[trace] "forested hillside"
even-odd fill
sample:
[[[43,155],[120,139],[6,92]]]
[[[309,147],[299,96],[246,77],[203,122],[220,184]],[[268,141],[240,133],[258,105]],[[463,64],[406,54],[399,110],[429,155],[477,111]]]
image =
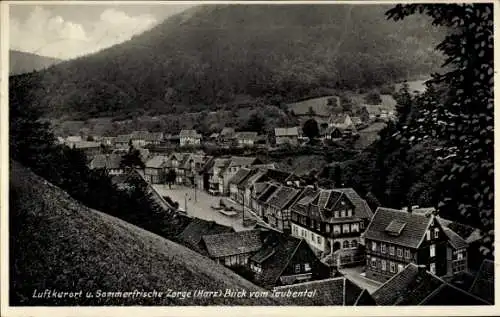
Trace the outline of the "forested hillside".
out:
[[[365,89],[432,72],[442,63],[442,56],[433,49],[444,36],[444,28],[433,27],[425,16],[414,16],[401,23],[387,21],[384,13],[389,7],[377,5],[207,5],[193,8],[170,18],[152,29],[128,41],[92,55],[65,62],[40,73],[13,79],[13,87],[37,86],[35,101],[52,115],[70,114],[81,119],[99,116],[108,116],[190,112],[216,108],[222,104],[230,103],[243,96],[250,99],[264,98],[266,102],[278,104],[321,94],[322,89]]]

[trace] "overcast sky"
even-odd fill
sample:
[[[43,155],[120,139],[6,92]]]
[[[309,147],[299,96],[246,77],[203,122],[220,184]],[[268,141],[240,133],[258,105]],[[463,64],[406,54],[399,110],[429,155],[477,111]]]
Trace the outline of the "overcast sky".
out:
[[[148,29],[172,15],[180,12],[192,6],[191,4],[161,4],[119,5],[91,5],[87,4],[79,5],[73,3],[68,5],[10,5],[10,48],[31,53],[64,59],[68,59],[94,52],[99,50],[130,39],[133,35],[138,34]]]

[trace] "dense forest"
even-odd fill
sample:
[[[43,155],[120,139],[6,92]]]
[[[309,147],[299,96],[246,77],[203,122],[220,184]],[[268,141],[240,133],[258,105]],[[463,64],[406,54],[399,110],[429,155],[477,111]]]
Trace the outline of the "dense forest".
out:
[[[133,117],[143,114],[168,114],[220,109],[221,105],[236,104],[242,99],[249,101],[258,99],[266,104],[277,105],[281,103],[324,94],[324,89],[367,89],[422,75],[426,76],[437,69],[443,60],[442,55],[433,49],[445,35],[444,28],[433,26],[426,17],[414,17],[398,24],[386,20],[383,13],[391,7],[375,5],[205,5],[190,9],[168,19],[154,28],[123,43],[94,54],[61,63],[47,70],[11,80],[37,86],[35,103],[53,116],[67,115],[73,118],[86,119],[91,117],[127,115]]]
[[[62,61],[59,59],[23,52],[15,50],[9,50],[9,75],[16,75],[45,69]]]

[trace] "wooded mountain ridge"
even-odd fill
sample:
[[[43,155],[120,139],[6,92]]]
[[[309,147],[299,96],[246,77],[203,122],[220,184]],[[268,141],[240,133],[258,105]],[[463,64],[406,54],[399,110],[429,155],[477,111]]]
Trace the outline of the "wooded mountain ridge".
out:
[[[442,56],[433,49],[444,36],[444,30],[433,27],[425,17],[419,16],[400,22],[388,21],[384,14],[391,6],[371,5],[205,5],[192,8],[169,18],[152,29],[125,42],[91,55],[64,62],[40,72],[12,78],[12,87],[32,90],[34,102],[47,110],[50,116],[67,115],[71,118],[87,119],[91,117],[192,112],[218,109],[223,105],[235,103],[240,99],[247,100],[264,99],[266,103],[279,104],[319,95],[326,89],[368,89],[437,70],[442,62]]]

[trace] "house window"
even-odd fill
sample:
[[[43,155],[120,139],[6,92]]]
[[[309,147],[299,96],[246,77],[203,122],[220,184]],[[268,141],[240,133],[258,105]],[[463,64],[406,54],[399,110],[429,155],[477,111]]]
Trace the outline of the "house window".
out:
[[[436,273],[436,268],[435,263],[431,263],[430,266],[430,272],[434,274]]]
[[[351,231],[354,232],[359,232],[359,224],[357,223],[355,223],[351,225]]]
[[[352,240],[351,243],[351,248],[356,248],[358,244],[359,243],[355,240]]]
[[[343,233],[349,233],[350,231],[350,225],[348,224],[344,224],[343,227]]]
[[[434,257],[435,255],[435,245],[433,244],[431,245],[430,246],[430,257]]]
[[[372,257],[371,260],[371,266],[374,268],[376,268],[377,264],[376,258],[374,257]]]
[[[462,260],[464,258],[463,251],[462,253],[461,251],[457,253],[457,260]]]
[[[307,272],[311,271],[311,267],[310,267],[309,263],[305,263],[304,266],[304,271]]]
[[[322,244],[322,238],[319,236],[317,236],[317,242],[318,244]]]
[[[364,229],[364,222],[361,222],[360,224],[360,228],[363,229]]]
[[[394,262],[390,262],[390,271],[391,273],[395,273],[396,269],[396,266]]]
[[[343,247],[344,249],[349,248],[349,241],[345,240],[344,242],[343,240]]]
[[[334,217],[337,218],[339,218],[339,212],[337,209],[334,213]]]
[[[399,272],[403,271],[404,267],[403,264],[398,264],[398,272]]]
[[[295,267],[295,273],[300,273],[300,264],[296,264]]]
[[[334,234],[339,234],[340,232],[340,225],[334,225],[333,230]]]
[[[459,260],[457,261],[453,261],[452,264],[452,272],[454,273],[458,273],[466,270],[466,261],[464,260]]]
[[[426,239],[429,240],[430,240],[430,232],[428,229],[426,232]]]
[[[409,249],[405,249],[405,258],[408,259],[411,257],[411,254]]]
[[[347,215],[346,214],[345,210],[342,210],[341,213],[341,218],[343,218]]]
[[[377,247],[376,242],[372,242],[372,251],[376,251]]]
[[[350,217],[352,216],[352,209],[348,209],[350,210],[347,210],[347,216]]]
[[[403,257],[403,250],[401,248],[397,248],[397,256],[399,257]]]
[[[391,255],[395,255],[395,247],[394,246],[390,246],[389,249],[390,256]]]
[[[330,233],[330,225],[329,224],[325,224],[327,234],[328,233]]]
[[[386,252],[386,245],[385,244],[381,244],[381,251],[384,255]]]
[[[435,228],[434,231],[434,238],[438,238],[439,236],[439,228]]]
[[[387,269],[387,264],[386,260],[382,260],[381,263],[381,269],[384,271],[388,270]]]

